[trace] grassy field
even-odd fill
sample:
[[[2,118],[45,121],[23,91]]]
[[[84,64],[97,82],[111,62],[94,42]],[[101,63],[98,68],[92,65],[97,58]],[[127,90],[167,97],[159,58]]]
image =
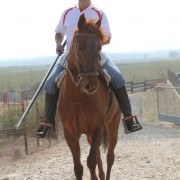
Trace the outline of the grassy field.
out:
[[[38,66],[32,67],[34,66],[22,67],[17,67],[13,66],[15,67],[0,67],[0,102],[2,101],[3,97],[3,92],[7,90],[11,92],[17,92],[19,95],[19,91],[30,89],[34,92],[35,92],[44,76],[48,70],[46,69],[50,67],[42,66]],[[21,104],[13,106],[15,105],[12,104],[12,106],[5,104],[0,104],[0,129],[9,129],[10,131],[14,131],[14,129],[10,126],[14,126],[14,122],[16,124],[22,115],[22,109]],[[44,95],[41,95],[37,97],[39,104],[39,111],[43,113],[44,107]],[[34,104],[31,111],[28,116],[29,122],[33,121],[33,123],[36,118],[35,119],[36,108],[35,104]],[[27,104],[26,101],[25,104]]]
[[[0,67],[0,91],[5,90],[5,89],[17,91],[22,89],[26,89],[35,85],[38,83],[40,83],[47,71],[49,67],[45,66],[30,66],[26,67]]]
[[[167,70],[169,69],[175,71],[173,72],[177,72],[180,71],[180,59],[173,60],[169,59],[167,60],[154,62],[138,63],[130,64],[126,64],[118,65],[119,68],[123,74],[126,80],[126,82],[132,81],[135,82],[141,82],[145,80],[157,79],[162,78],[166,78],[167,76]]]
[[[0,67],[0,91],[2,91],[5,89],[16,91],[34,86],[35,86],[40,83],[47,71],[49,67],[45,66],[29,66],[25,67]],[[124,75],[126,82],[132,81],[135,82],[141,82],[145,80],[148,80],[160,78],[166,78],[167,76],[167,70],[170,69],[174,70],[175,72],[180,70],[180,61],[179,59],[177,60],[158,61],[156,62],[137,63],[129,64],[122,64],[118,65],[119,68],[123,75]]]

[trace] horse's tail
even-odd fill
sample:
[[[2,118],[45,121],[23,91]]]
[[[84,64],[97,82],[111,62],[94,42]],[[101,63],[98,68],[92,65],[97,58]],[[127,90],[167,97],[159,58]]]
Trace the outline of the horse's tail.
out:
[[[108,134],[106,126],[104,128],[103,136],[103,140],[102,144],[104,152],[106,152],[106,151],[108,147]]]

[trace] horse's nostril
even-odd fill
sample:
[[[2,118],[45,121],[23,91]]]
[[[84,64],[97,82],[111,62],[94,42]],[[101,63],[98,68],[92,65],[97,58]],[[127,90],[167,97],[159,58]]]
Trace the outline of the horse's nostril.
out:
[[[91,90],[91,87],[88,83],[85,87],[86,90]]]

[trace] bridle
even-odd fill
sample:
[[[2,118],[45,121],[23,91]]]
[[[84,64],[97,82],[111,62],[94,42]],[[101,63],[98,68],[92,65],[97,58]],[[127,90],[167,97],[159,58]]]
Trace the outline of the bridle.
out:
[[[95,34],[87,33],[82,33],[79,32],[75,33],[75,52],[76,50],[75,56],[76,56],[75,58],[77,62],[77,69],[78,67],[77,71],[78,69],[77,81],[74,77],[74,76],[68,66],[67,64],[66,70],[67,69],[71,77],[72,81],[73,82],[75,86],[79,86],[79,85],[81,81],[84,77],[93,76],[98,76],[99,74],[98,70],[97,72],[86,72],[88,73],[83,72],[82,68],[81,68],[79,59],[78,54],[77,44],[76,39],[77,38],[80,36],[85,36],[89,38],[97,38],[99,37]]]

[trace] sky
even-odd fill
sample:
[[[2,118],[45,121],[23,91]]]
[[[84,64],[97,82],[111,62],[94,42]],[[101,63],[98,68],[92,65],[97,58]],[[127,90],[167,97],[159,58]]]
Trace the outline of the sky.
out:
[[[168,49],[169,50],[180,48],[180,0],[92,0],[93,4],[103,10],[107,15],[111,29],[112,35],[111,43],[103,47],[103,51],[111,53],[118,53],[142,51],[152,51]],[[74,6],[79,1],[75,0],[0,0],[0,59],[16,59],[48,56],[52,56],[56,55],[55,50],[55,42],[54,38],[55,32],[55,28],[59,20],[61,13],[67,8]]]

